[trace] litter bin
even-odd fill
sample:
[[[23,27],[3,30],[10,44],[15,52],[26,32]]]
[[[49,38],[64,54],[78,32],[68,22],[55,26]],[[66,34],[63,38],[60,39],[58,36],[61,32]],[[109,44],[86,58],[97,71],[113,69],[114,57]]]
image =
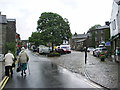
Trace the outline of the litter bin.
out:
[[[4,64],[4,60],[3,62],[4,55],[2,54],[0,54],[0,82],[5,74],[4,72],[5,72],[4,66],[5,68]]]

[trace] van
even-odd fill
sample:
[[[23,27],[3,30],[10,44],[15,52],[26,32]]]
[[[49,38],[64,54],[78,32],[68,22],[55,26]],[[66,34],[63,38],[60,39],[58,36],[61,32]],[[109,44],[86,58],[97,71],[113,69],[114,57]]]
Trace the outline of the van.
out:
[[[42,54],[46,54],[50,53],[51,50],[52,49],[43,45],[41,45],[37,48],[39,49],[39,53]]]

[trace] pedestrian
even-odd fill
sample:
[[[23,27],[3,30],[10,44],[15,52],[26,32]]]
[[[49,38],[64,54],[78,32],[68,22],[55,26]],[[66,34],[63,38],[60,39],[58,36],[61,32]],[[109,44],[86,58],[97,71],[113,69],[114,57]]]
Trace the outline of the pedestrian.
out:
[[[85,47],[85,65],[87,62],[87,49],[89,48]]]
[[[5,75],[8,76],[9,76],[9,70],[11,74],[11,78],[13,74],[12,67],[13,62],[14,63],[13,59],[14,61],[14,56],[9,49],[7,55],[6,53],[4,60],[5,58]]]
[[[21,50],[20,47],[17,47],[16,55],[18,56]]]
[[[115,54],[115,58],[116,62],[120,62],[120,48],[118,47],[116,47]]]
[[[26,52],[25,53],[25,48],[23,47],[22,46],[21,51],[19,54],[18,58],[18,62],[21,68],[21,75],[23,76],[24,73],[25,75],[26,77],[26,72],[25,72],[27,69],[27,64],[29,60],[29,58]]]

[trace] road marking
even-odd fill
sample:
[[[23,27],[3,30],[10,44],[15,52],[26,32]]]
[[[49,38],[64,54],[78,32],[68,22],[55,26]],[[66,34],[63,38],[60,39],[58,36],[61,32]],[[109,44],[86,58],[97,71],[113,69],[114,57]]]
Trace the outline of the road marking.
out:
[[[3,77],[5,78],[0,82],[0,88],[5,80],[6,80],[7,76]]]
[[[2,81],[1,83],[0,81],[0,90],[2,90],[5,86],[9,78],[8,76],[5,76],[3,80]]]
[[[86,79],[84,79],[84,83],[85,82],[89,85],[97,89],[99,88],[103,88],[91,82]]]
[[[4,88],[9,78],[10,77],[7,77],[0,89],[1,90]]]

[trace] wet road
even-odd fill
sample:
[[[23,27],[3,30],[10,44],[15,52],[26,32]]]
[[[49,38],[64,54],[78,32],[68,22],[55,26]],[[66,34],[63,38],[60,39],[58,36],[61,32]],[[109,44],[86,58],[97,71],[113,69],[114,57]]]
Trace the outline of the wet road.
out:
[[[27,75],[26,77],[22,77],[20,74],[15,71],[15,70],[14,68],[14,73],[13,77],[9,79],[8,83],[6,84],[5,88],[92,88],[92,89],[93,90],[93,88],[99,88],[100,88],[100,87],[94,84],[86,79],[84,78],[86,77],[80,76],[78,77],[74,74],[63,68],[58,66],[55,64],[51,63],[47,57],[43,56],[38,56],[30,51],[27,50],[27,52],[30,57],[29,65],[29,69],[27,71]]]

